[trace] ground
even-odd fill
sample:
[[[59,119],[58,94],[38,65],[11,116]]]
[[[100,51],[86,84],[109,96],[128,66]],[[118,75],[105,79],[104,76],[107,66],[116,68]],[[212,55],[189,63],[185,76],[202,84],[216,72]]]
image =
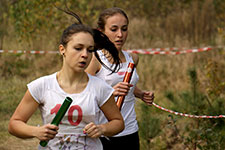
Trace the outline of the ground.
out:
[[[37,150],[37,148],[39,141],[36,139],[25,139],[27,140],[17,138],[13,136],[9,136],[7,140],[4,141],[6,142],[1,143],[0,146],[0,150]]]

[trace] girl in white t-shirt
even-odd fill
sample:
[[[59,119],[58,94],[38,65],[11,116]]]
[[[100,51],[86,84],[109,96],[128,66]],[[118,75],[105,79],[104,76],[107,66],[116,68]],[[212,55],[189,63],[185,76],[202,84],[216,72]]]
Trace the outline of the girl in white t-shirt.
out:
[[[10,133],[20,138],[26,139],[35,137],[42,141],[48,141],[48,145],[44,148],[39,145],[39,149],[44,149],[55,150],[64,149],[100,150],[102,149],[102,145],[99,139],[100,136],[112,136],[121,132],[124,128],[124,122],[118,108],[115,103],[113,93],[114,89],[102,80],[88,74],[84,71],[87,67],[92,57],[92,52],[95,52],[97,56],[96,50],[100,47],[106,48],[108,43],[112,45],[105,35],[84,25],[83,25],[78,16],[74,15],[79,22],[73,24],[64,30],[59,47],[60,54],[63,56],[63,64],[61,70],[58,71],[50,75],[38,78],[27,85],[28,89],[10,120],[8,129]],[[64,100],[67,96],[73,99],[73,101],[58,127],[50,123],[59,109]],[[38,108],[40,109],[43,121],[43,126],[33,126],[26,124],[29,119]],[[98,121],[100,111],[104,113],[109,122],[100,125]],[[116,61],[116,65],[119,62],[118,53],[115,53],[109,49],[109,53],[113,53],[112,55]],[[112,72],[114,72],[117,68],[116,66]],[[103,44],[98,42],[103,42]]]

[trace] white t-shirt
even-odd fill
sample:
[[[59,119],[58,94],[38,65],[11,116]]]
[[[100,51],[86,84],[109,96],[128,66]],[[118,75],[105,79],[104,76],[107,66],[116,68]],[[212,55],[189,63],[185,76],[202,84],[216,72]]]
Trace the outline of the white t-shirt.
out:
[[[136,101],[133,91],[134,93],[134,89],[139,79],[136,69],[134,69],[130,83],[131,84],[134,86],[130,88],[129,92],[125,97],[123,105],[121,109],[121,113],[123,117],[125,124],[125,128],[123,131],[116,135],[114,136],[124,136],[138,131],[138,126],[136,118],[135,107],[135,101]],[[100,78],[107,82],[107,83],[113,87],[115,85],[120,82],[122,82],[129,63],[131,62],[134,63],[132,58],[127,52],[123,51],[122,51],[126,59],[126,62],[120,64],[121,66],[120,70],[116,73],[110,74],[112,72],[103,66],[101,68],[99,72],[97,74],[96,72],[96,77]],[[103,51],[97,51],[102,62],[108,66],[109,67],[113,67],[112,65],[104,55],[102,52]],[[99,122],[103,123],[107,122],[107,120],[104,115],[105,114],[101,113]],[[115,97],[115,101],[117,101],[117,98],[119,97]]]
[[[54,74],[42,77],[35,80],[28,84],[28,89],[32,96],[40,105],[39,107],[42,115],[43,123],[46,124],[51,123],[56,114],[60,107],[66,97],[70,97],[73,101],[65,115],[59,125],[58,133],[55,138],[49,141],[47,146],[44,149],[55,150],[64,149],[71,149],[100,150],[102,149],[102,145],[99,138],[91,138],[83,134],[83,129],[88,123],[93,122],[99,124],[98,120],[100,112],[101,112],[99,108],[107,101],[114,91],[112,87],[111,87],[103,81],[93,76],[88,75],[89,79],[88,83],[85,89],[80,93],[73,94],[69,94],[63,91],[59,85],[56,76],[56,72]],[[43,149],[43,148],[39,145],[39,149]]]

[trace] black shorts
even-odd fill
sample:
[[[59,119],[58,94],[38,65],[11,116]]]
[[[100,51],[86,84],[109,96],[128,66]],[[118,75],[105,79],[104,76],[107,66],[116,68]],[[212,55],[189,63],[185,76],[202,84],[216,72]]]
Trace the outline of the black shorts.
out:
[[[138,150],[140,149],[139,140],[138,132],[135,132],[135,133],[124,136],[116,137],[108,137],[108,139],[104,137],[100,137],[101,143],[102,141],[103,149],[106,150]]]

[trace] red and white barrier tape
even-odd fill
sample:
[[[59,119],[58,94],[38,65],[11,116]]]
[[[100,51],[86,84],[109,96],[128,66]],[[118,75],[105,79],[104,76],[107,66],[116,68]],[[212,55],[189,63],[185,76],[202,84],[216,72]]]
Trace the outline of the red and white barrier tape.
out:
[[[144,49],[130,50],[125,50],[131,53],[144,54],[149,54],[147,55],[152,54],[150,55],[157,54],[166,54],[175,55],[187,53],[191,53],[202,52],[211,50],[214,48],[208,47],[203,47],[205,48],[194,49],[190,49],[178,51],[173,51],[171,50],[175,50],[175,48],[173,49],[174,48],[167,49],[167,52],[166,49],[159,49],[161,48],[155,49],[150,49],[142,50]],[[169,49],[170,51],[168,51]],[[166,51],[163,51],[164,50]]]
[[[60,52],[56,51],[44,51],[30,50],[0,50],[0,53],[14,53],[15,54],[22,53],[27,54],[25,53],[32,54],[40,54],[51,53],[56,54]]]
[[[214,119],[221,118],[225,118],[225,115],[213,116],[208,116],[204,115],[200,116],[187,114],[182,113],[173,111],[162,107],[158,105],[153,102],[153,105],[158,108],[162,110],[173,114],[182,116],[192,118],[203,118]]]
[[[175,55],[187,53],[192,53],[208,51],[214,49],[210,47],[205,47],[203,48],[194,49],[190,49],[182,50],[178,51],[178,48],[160,48],[152,49],[154,48],[146,49],[142,49],[130,50],[126,50],[127,52],[141,54],[146,54],[150,55],[157,54],[166,54]],[[49,53],[56,54],[60,52],[56,51],[45,51],[29,50],[0,50],[0,53],[20,53],[37,54],[42,54]],[[174,51],[175,50],[177,51]]]

